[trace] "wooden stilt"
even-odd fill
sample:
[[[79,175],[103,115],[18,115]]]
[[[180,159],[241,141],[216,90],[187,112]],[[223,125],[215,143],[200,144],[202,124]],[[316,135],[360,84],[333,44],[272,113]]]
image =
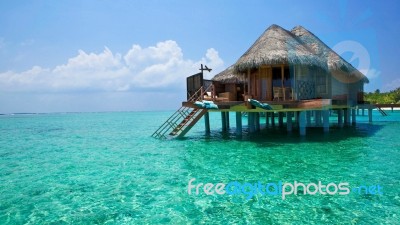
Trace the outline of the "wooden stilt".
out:
[[[271,114],[271,123],[274,128],[275,125],[275,114],[273,111]]]
[[[372,108],[369,108],[368,111],[369,121],[371,124],[372,120]]]
[[[248,115],[248,122],[249,132],[252,133],[255,131],[254,120],[254,114],[253,112],[249,112]]]
[[[287,123],[287,131],[290,132],[292,131],[292,112],[288,112],[286,113]]]
[[[242,135],[242,113],[240,112],[236,112],[236,134],[238,135]]]
[[[300,129],[299,128],[300,134],[301,136],[305,136],[306,134],[306,111],[301,111],[300,110],[298,119],[299,121],[299,127]]]
[[[365,110],[366,109],[362,108],[362,116],[365,116]]]
[[[345,110],[344,108],[344,125],[347,126],[349,125],[350,121],[350,109],[346,108]]]
[[[222,126],[222,131],[226,131],[227,130],[226,127],[226,116],[225,112],[221,112],[221,116]]]
[[[270,126],[269,125],[270,113],[271,112],[266,112],[266,116],[265,114],[266,118],[265,116],[266,120],[266,127]]]
[[[209,112],[207,112],[204,114],[205,128],[205,133],[208,134],[210,133],[210,123],[209,116]]]
[[[320,127],[322,123],[321,111],[320,110],[316,110],[318,111],[315,111],[315,118],[314,116],[315,120],[315,125],[318,127]]]
[[[260,131],[260,113],[256,112],[255,115],[255,129],[256,131]]]
[[[284,116],[283,112],[279,112],[278,115],[279,127],[282,127],[283,125],[283,116]]]
[[[225,116],[226,120],[226,129],[229,130],[230,126],[230,122],[229,118],[230,120],[229,116],[229,112],[225,112],[226,114],[226,118]]]
[[[351,109],[352,119],[352,125],[356,125],[356,109],[352,108],[354,109]]]
[[[307,126],[311,126],[311,111],[306,111],[306,114]]]
[[[338,123],[339,127],[343,127],[343,110],[341,109],[339,109],[337,113],[338,115]]]
[[[324,132],[329,132],[329,110],[323,110],[323,128]]]

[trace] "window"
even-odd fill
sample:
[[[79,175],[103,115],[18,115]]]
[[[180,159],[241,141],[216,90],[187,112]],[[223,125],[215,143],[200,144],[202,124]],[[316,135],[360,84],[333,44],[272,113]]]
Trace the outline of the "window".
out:
[[[316,77],[316,92],[319,94],[327,94],[327,75],[325,74],[318,74]]]

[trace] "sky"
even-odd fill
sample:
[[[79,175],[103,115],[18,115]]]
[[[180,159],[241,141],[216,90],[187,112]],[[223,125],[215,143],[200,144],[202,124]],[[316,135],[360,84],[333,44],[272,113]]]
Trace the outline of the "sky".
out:
[[[186,96],[186,77],[199,72],[200,64],[204,64],[213,69],[211,73],[205,72],[205,78],[210,78],[234,63],[270,25],[276,24],[290,31],[295,25],[301,25],[316,35],[324,42],[366,75],[370,81],[365,87],[365,91],[388,91],[400,87],[400,74],[398,69],[400,46],[398,41],[400,36],[400,1],[344,1],[317,1],[215,0],[188,1],[180,0],[58,0],[0,1],[0,113],[94,112],[103,111],[140,111],[177,109]]]

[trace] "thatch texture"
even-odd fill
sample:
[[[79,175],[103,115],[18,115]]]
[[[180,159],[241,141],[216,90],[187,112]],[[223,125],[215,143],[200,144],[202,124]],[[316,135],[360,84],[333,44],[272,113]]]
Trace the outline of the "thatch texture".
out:
[[[327,69],[326,61],[323,60],[313,53],[311,49],[309,49],[307,45],[304,45],[299,38],[290,32],[277,25],[272,25],[267,29],[245,53],[238,60],[235,65],[235,71],[239,73],[244,72],[248,69],[253,69],[265,65],[288,64],[297,65],[301,65],[321,67]]]
[[[367,83],[368,81],[367,77],[366,77],[349,63],[340,56],[319,39],[319,38],[305,28],[301,26],[297,26],[290,31],[299,38],[308,48],[312,50],[312,52],[324,61],[328,66],[329,71],[334,74],[344,74],[342,73],[348,74],[350,79],[362,80]]]
[[[224,84],[229,83],[233,83],[238,84],[245,83],[245,77],[241,75],[236,75],[234,72],[234,65],[232,65],[225,70],[219,73],[212,78],[212,81],[216,81]]]
[[[301,26],[296,26],[290,32],[277,25],[271,25],[256,41],[239,59],[235,64],[233,73],[238,74],[245,72],[249,69],[253,69],[258,68],[263,65],[273,65],[282,64],[299,65],[313,67],[318,67],[337,75],[341,80],[346,79],[352,82],[361,81],[368,83],[368,78],[341,57],[312,33]]]

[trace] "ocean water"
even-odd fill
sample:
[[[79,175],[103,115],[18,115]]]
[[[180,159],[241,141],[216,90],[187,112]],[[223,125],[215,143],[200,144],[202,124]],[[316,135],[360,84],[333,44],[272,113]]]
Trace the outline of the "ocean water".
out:
[[[269,128],[255,134],[244,133],[242,137],[236,137],[233,113],[231,119],[231,130],[227,133],[221,132],[220,113],[211,113],[211,135],[204,136],[202,120],[181,140],[162,141],[149,137],[172,112],[73,113],[59,114],[4,115],[0,117],[0,224],[223,224],[400,224],[400,137],[400,111],[389,112],[389,116],[383,117],[375,111],[374,122],[369,125],[367,117],[359,116],[357,126],[341,128],[333,127],[327,135],[318,128],[307,129],[307,137],[301,137],[295,131],[289,135],[285,129]],[[382,194],[371,194],[352,192],[347,195],[304,194],[300,191],[297,195],[288,195],[284,201],[281,195],[256,195],[250,198],[243,194],[208,195],[203,192],[188,194],[188,182],[193,178],[197,179],[192,183],[228,183],[236,180],[240,183],[272,182],[335,183],[348,182],[350,189],[361,186],[382,186]],[[242,124],[247,124],[245,117]]]

